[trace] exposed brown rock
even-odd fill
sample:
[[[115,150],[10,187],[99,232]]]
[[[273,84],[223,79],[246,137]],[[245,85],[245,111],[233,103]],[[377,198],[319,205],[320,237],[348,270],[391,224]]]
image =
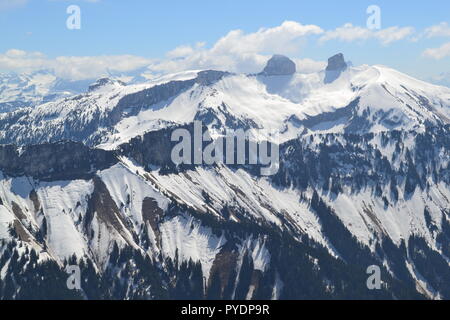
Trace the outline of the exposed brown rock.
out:
[[[218,272],[221,286],[221,296],[223,296],[224,291],[226,287],[230,285],[229,281],[235,281],[235,277],[232,277],[232,272],[236,270],[238,257],[238,253],[227,246],[225,246],[216,256],[211,269],[209,278],[208,283],[208,287],[210,287],[212,279],[214,279],[213,274],[214,276]]]
[[[161,247],[161,234],[158,226],[162,219],[164,212],[158,205],[157,201],[153,198],[148,197],[143,200],[142,208],[142,212],[144,221],[149,223],[156,237],[158,247]]]
[[[32,190],[30,193],[29,197],[33,204],[35,212],[39,212],[41,208],[41,204],[40,204],[38,196],[35,190]]]
[[[31,238],[29,234],[25,228],[23,226],[20,221],[16,220],[14,220],[13,225],[14,230],[18,236],[20,240],[26,242],[30,242]]]
[[[16,216],[19,221],[26,220],[27,220],[27,217],[23,212],[19,205],[13,201],[12,204],[12,210],[15,216]]]
[[[89,198],[87,213],[87,219],[85,222],[85,226],[87,226],[91,223],[94,216],[96,214],[99,220],[104,223],[111,228],[115,229],[126,241],[130,240],[127,234],[127,230],[126,228],[127,224],[121,215],[119,209],[114,201],[111,196],[106,186],[100,178],[96,177],[93,179],[94,185],[94,190],[90,199]]]

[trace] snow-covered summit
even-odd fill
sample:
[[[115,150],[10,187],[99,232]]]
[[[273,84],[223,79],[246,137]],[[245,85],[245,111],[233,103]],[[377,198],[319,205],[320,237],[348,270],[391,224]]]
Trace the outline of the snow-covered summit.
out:
[[[104,91],[110,90],[115,86],[123,86],[127,85],[122,81],[108,78],[100,78],[94,83],[89,86],[88,91],[91,92],[100,90],[100,89]]]
[[[309,132],[361,133],[386,131],[398,129],[406,130],[419,129],[428,124],[447,124],[450,120],[450,89],[426,83],[384,66],[369,66],[347,67],[341,54],[331,58],[327,70],[309,74],[271,75],[267,73],[258,75],[233,74],[219,71],[189,71],[160,77],[141,84],[126,85],[118,80],[101,79],[86,93],[10,113],[0,115],[0,143],[26,144],[69,139],[109,149],[114,148],[134,137],[169,126],[187,124],[199,119],[217,134],[221,134],[227,129],[258,129],[262,138],[270,140],[274,133],[281,142],[296,138],[300,133]],[[330,84],[326,79],[330,72],[340,73]]]

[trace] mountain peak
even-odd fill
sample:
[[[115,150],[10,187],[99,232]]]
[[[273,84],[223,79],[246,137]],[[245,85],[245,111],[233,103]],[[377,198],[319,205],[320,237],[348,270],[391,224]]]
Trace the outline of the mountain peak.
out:
[[[272,57],[268,62],[262,73],[264,75],[272,76],[291,75],[295,73],[296,71],[296,66],[294,62],[286,56],[280,55],[276,54],[278,55],[273,55]]]
[[[198,72],[197,77],[197,83],[198,83],[202,85],[211,85],[220,80],[224,77],[228,75],[230,75],[230,73],[221,71],[211,70],[206,70]]]
[[[328,64],[326,70],[325,84],[331,83],[337,79],[338,77],[339,79],[340,74],[347,69],[348,65],[345,61],[343,53],[339,53],[335,55],[328,59]]]
[[[119,80],[108,78],[101,78],[96,81],[96,82],[89,86],[89,87],[88,91],[91,92],[98,90],[100,88],[104,87],[108,85],[115,85],[117,84],[123,86],[121,85],[125,85],[125,83]]]

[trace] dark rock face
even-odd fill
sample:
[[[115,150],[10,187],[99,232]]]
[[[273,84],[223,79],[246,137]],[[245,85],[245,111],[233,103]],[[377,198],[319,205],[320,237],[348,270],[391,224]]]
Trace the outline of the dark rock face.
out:
[[[344,56],[341,52],[328,59],[328,64],[326,70],[325,82],[326,84],[331,83],[337,79],[341,74],[343,72],[347,69],[348,65],[345,61]]]
[[[89,86],[88,91],[91,92],[96,90],[106,85],[111,84],[117,83],[121,85],[125,85],[126,84],[121,81],[107,78],[102,78],[100,79],[99,79],[93,84]]]
[[[226,76],[230,75],[230,73],[221,71],[210,70],[206,70],[198,73],[197,78],[196,80],[198,84],[206,86],[211,85],[219,81],[225,77]]]
[[[92,149],[80,143],[72,142],[59,142],[59,143],[36,145],[26,147],[21,152],[14,146],[8,145],[4,146],[0,146],[0,170],[7,175],[12,176],[27,176],[46,181],[82,179],[91,178],[97,170],[103,170],[113,165],[118,162],[114,152],[97,149]]]
[[[171,159],[172,148],[178,143],[171,141],[171,135],[174,129],[179,127],[172,127],[171,128],[167,128],[157,131],[152,131],[145,134],[141,137],[141,135],[132,139],[127,143],[123,144],[119,147],[117,152],[120,154],[131,158],[151,172],[150,165],[155,165],[165,167],[172,167],[174,165]],[[188,129],[190,127],[180,127]],[[189,131],[192,132],[193,128]]]
[[[120,213],[120,211],[103,181],[97,177],[93,177],[94,187],[94,191],[88,202],[88,206],[86,214],[86,219],[84,222],[85,231],[91,240],[94,236],[92,228],[89,228],[95,215],[104,223],[111,228],[116,230],[122,235],[124,239],[127,239],[126,232],[126,227],[127,223],[123,216]]]
[[[268,62],[265,68],[261,74],[264,75],[270,76],[274,76],[293,75],[296,71],[296,66],[294,62],[285,56],[281,55],[274,55]]]

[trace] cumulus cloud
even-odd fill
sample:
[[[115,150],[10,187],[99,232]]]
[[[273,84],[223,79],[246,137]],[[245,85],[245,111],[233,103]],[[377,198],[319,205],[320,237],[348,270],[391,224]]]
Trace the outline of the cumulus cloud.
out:
[[[450,37],[450,25],[446,22],[441,22],[441,23],[431,26],[427,28],[415,37],[415,38],[412,40],[416,42],[423,39],[427,39],[443,37]]]
[[[450,56],[450,41],[449,43],[443,44],[441,47],[437,48],[433,48],[427,49],[423,52],[423,56],[437,60],[440,60],[446,57]]]
[[[351,23],[347,23],[342,26],[337,28],[333,30],[328,31],[318,40],[323,43],[332,40],[338,40],[346,42],[361,41],[371,39],[375,39],[380,41],[384,45],[388,45],[394,42],[402,40],[406,38],[414,33],[414,28],[410,27],[401,27],[395,26],[384,29],[378,30],[373,30],[366,28],[355,26]]]
[[[39,52],[28,52],[16,49],[11,49],[0,55],[0,69],[9,70],[30,71],[42,68],[44,68],[48,62],[44,55]]]
[[[369,29],[356,26],[354,26],[350,23],[348,23],[343,26],[335,29],[328,31],[320,38],[320,42],[324,42],[337,39],[342,41],[351,42],[357,40],[361,40],[361,39],[365,40],[369,38],[371,33]]]
[[[306,43],[308,36],[320,35],[324,32],[320,27],[313,25],[305,25],[291,21],[287,21],[273,28],[263,28],[251,33],[246,33],[241,30],[233,30],[209,47],[204,43],[198,43],[194,45],[183,45],[167,53],[166,57],[159,61],[131,55],[72,57],[63,56],[51,59],[38,52],[27,52],[15,49],[10,50],[0,55],[0,70],[29,71],[44,69],[53,70],[59,77],[77,80],[95,78],[113,72],[127,72],[148,67],[148,73],[153,74],[169,73],[197,69],[213,69],[244,73],[260,72],[263,68],[272,54],[284,54],[294,56],[299,54],[301,49]],[[301,58],[298,62],[298,70],[304,72],[312,72],[323,68],[323,63]]]
[[[183,45],[176,48],[167,53],[167,57],[170,58],[175,59],[188,57],[196,52],[196,50],[202,49],[205,45],[205,43],[198,43],[194,49],[192,46],[187,45]]]
[[[443,22],[439,24],[429,27],[425,30],[423,34],[426,38],[443,37],[450,37],[450,27],[448,23],[447,22]]]
[[[374,33],[374,37],[378,39],[383,45],[387,45],[393,42],[399,41],[404,39],[413,34],[415,30],[413,27],[401,27],[395,26],[393,27],[388,28],[375,32]]]
[[[266,63],[269,56],[275,53],[290,55],[298,54],[307,39],[309,35],[319,35],[324,32],[321,28],[315,25],[305,25],[292,21],[286,21],[279,26],[271,28],[263,28],[253,33],[246,33],[241,30],[233,30],[219,40],[211,47],[207,48],[204,43],[199,43],[194,46],[181,46],[168,53],[169,60],[164,60],[151,65],[149,69],[159,72],[173,72],[181,70],[196,69],[217,69],[235,72],[243,72],[250,73],[260,71]],[[305,69],[311,69],[314,64],[305,60],[309,67]]]
[[[276,47],[287,53],[291,53],[298,50],[298,44],[297,40],[309,35],[316,35],[324,32],[321,28],[315,25],[303,25],[297,22],[291,21],[285,21],[282,25],[272,28],[263,28],[254,33],[245,34],[242,30],[235,30],[230,32],[216,43],[212,49],[212,52],[226,52],[244,54],[259,52],[272,52]]]
[[[283,54],[293,57],[300,57],[302,49],[306,46],[311,37],[316,41],[323,42],[329,41],[334,39],[349,42],[361,40],[375,39],[384,45],[404,39],[413,33],[415,29],[408,27],[392,27],[380,30],[371,30],[349,24],[326,32],[317,25],[306,25],[292,21],[285,21],[281,25],[270,28],[262,28],[254,32],[248,33],[241,30],[235,30],[231,31],[209,47],[203,41],[192,45],[182,45],[167,53],[165,58],[157,60],[131,55],[122,55],[73,57],[63,56],[55,58],[49,58],[39,52],[27,52],[15,49],[10,50],[0,55],[0,70],[29,71],[44,69],[53,70],[59,77],[77,80],[96,78],[112,73],[126,73],[141,69],[146,69],[145,74],[149,76],[188,70],[212,69],[243,73],[252,73],[261,72],[271,55],[276,54]],[[308,73],[325,69],[325,62],[316,61],[309,59],[294,59],[299,72]],[[437,58],[443,57],[445,48],[431,49],[423,54]]]

